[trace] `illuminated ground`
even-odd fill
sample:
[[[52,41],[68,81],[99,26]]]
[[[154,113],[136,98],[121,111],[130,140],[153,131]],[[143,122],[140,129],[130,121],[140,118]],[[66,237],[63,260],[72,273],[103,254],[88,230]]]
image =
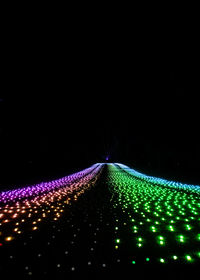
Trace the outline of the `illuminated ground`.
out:
[[[117,164],[97,164],[80,172],[53,182],[43,183],[25,188],[0,194],[0,270],[1,274],[26,276],[30,278],[35,277],[65,276],[77,273],[104,272],[128,271],[133,272],[140,269],[151,270],[161,268],[181,270],[186,267],[196,268],[200,263],[200,187],[171,182],[143,175],[123,165]]]

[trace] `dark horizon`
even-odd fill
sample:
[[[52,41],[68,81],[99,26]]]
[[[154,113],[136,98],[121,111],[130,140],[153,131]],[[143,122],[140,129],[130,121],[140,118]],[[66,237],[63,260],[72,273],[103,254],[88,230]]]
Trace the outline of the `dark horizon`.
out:
[[[5,79],[6,90],[0,99],[0,136],[1,154],[0,163],[1,167],[0,188],[31,184],[43,180],[51,180],[87,167],[96,162],[104,162],[108,156],[110,162],[120,162],[149,175],[180,181],[190,184],[200,184],[200,169],[199,164],[200,148],[198,104],[199,104],[197,93],[199,89],[197,73],[182,60],[175,60],[175,53],[172,60],[163,59],[159,62],[159,57],[152,65],[144,58],[135,65],[132,71],[126,62],[110,60],[106,65],[107,55],[103,60],[99,58],[93,61],[91,53],[89,61],[80,61],[80,56],[73,60],[66,71],[62,68],[55,72],[56,62],[49,67],[48,63],[43,70],[38,67],[36,61],[32,70],[26,73],[25,69],[19,68],[19,72],[11,73]]]

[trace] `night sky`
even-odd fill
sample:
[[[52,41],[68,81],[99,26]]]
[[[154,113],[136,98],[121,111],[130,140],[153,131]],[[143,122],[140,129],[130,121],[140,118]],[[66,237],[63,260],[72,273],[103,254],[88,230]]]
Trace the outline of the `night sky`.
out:
[[[116,39],[109,37],[102,41],[97,35],[93,39],[83,36],[67,45],[66,41],[59,40],[59,34],[56,42],[52,43],[45,36],[35,40],[27,34],[26,40],[19,35],[13,34],[14,47],[10,44],[6,45],[5,63],[2,79],[2,87],[0,99],[0,142],[1,152],[0,163],[1,167],[0,182],[1,189],[57,178],[87,167],[96,162],[104,162],[107,156],[110,162],[121,162],[147,174],[163,177],[188,183],[200,184],[200,175],[199,159],[200,155],[199,140],[199,103],[198,99],[199,87],[199,76],[196,70],[195,63],[188,53],[176,46],[173,40],[166,44],[167,40],[158,40],[159,46],[150,35],[141,41],[135,38],[135,42]]]

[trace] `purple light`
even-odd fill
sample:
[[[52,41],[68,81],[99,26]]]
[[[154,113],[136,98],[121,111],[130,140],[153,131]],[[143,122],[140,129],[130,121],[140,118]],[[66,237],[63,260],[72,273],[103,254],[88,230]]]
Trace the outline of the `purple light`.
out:
[[[0,203],[4,204],[10,201],[14,201],[24,199],[30,197],[32,198],[42,194],[45,194],[51,191],[59,189],[63,187],[68,187],[75,186],[77,182],[79,185],[85,178],[86,182],[88,180],[92,180],[100,170],[101,169],[103,164],[95,164],[90,167],[81,171],[67,176],[59,179],[48,182],[42,182],[39,184],[34,185],[7,191],[1,192],[0,195]]]
[[[38,184],[17,189],[0,192],[0,225],[3,225],[4,232],[0,231],[0,246],[4,245],[2,241],[9,242],[17,237],[17,236],[23,232],[15,225],[22,223],[27,226],[26,230],[31,229],[35,231],[39,228],[39,222],[46,218],[54,221],[59,219],[63,212],[66,204],[70,204],[77,200],[79,196],[84,194],[87,191],[94,186],[100,175],[103,169],[103,163],[97,163],[88,168],[81,171],[59,179],[48,182],[42,182]],[[38,212],[42,212],[42,216],[37,221],[30,219],[33,214]]]

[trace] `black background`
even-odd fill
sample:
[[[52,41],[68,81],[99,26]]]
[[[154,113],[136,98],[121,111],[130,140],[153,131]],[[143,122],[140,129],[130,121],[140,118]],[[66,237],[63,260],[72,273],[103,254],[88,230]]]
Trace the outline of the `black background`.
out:
[[[13,24],[4,23],[2,63],[0,110],[0,144],[1,152],[0,163],[1,167],[0,184],[1,189],[38,182],[42,180],[50,180],[79,170],[97,162],[105,162],[107,156],[111,162],[121,162],[147,174],[189,183],[200,184],[199,149],[199,71],[197,66],[195,37],[187,25],[179,24],[170,28],[168,24],[160,26],[159,21],[152,24],[148,21],[122,25],[113,23],[103,25],[101,20],[96,26],[91,20],[86,24],[62,20],[56,22],[45,21],[37,25],[37,18],[29,22],[19,19]]]

